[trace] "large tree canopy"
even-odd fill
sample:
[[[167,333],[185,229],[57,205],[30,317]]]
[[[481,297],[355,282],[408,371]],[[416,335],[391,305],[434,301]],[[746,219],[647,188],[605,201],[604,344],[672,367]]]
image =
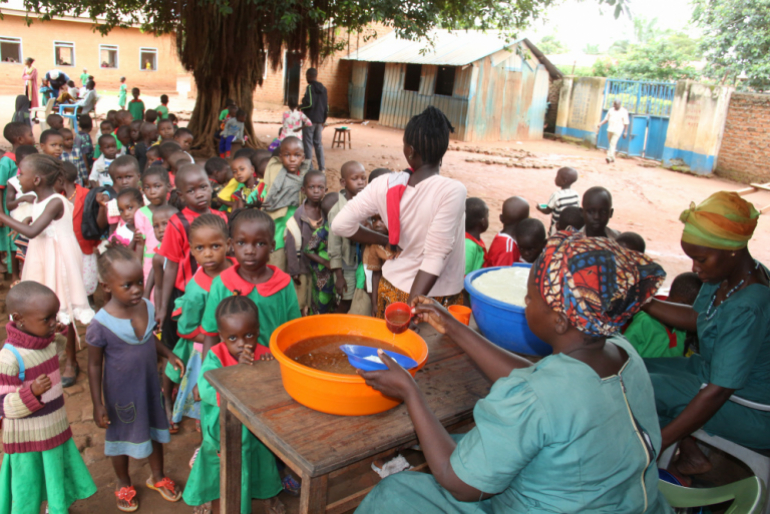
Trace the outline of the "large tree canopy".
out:
[[[770,89],[770,61],[767,57],[770,53],[770,0],[693,0],[695,8],[693,19],[704,31],[702,46],[708,63],[705,71],[711,77],[722,81],[733,80],[744,71],[749,86],[759,89]]]
[[[346,44],[346,38],[340,37],[338,29],[346,29],[348,34],[361,31],[370,23],[377,22],[391,25],[401,37],[413,39],[425,37],[432,28],[439,26],[450,29],[499,29],[513,33],[544,14],[558,0],[513,0],[509,2],[494,0],[142,0],[24,0],[27,10],[42,15],[43,20],[66,14],[85,15],[93,19],[98,30],[105,34],[115,27],[126,27],[138,24],[146,31],[176,34],[178,52],[182,65],[193,74],[199,92],[189,127],[196,135],[195,145],[213,151],[213,135],[218,128],[217,115],[227,98],[233,98],[251,117],[253,93],[263,74],[265,49],[273,67],[279,66],[284,48],[295,51],[315,64]],[[616,18],[626,9],[628,0],[596,0],[613,8]],[[254,141],[251,123],[247,123],[248,130]]]

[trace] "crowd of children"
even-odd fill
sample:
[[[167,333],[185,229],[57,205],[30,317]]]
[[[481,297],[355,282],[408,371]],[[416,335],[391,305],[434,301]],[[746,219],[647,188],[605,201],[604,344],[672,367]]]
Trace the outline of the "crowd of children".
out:
[[[0,245],[14,282],[7,299],[9,352],[0,352],[0,393],[5,451],[0,480],[0,513],[21,502],[48,502],[50,512],[64,512],[73,501],[93,495],[95,488],[73,444],[64,411],[63,389],[74,384],[79,372],[75,354],[80,343],[74,323],[87,324],[88,372],[95,424],[106,430],[105,455],[110,456],[117,477],[116,502],[122,512],[138,509],[137,491],[128,473],[129,459],[149,459],[151,474],[145,485],[171,503],[183,499],[193,507],[219,501],[219,400],[203,374],[206,370],[270,359],[269,337],[279,325],[302,316],[335,312],[383,316],[377,293],[384,263],[395,258],[398,249],[390,245],[357,243],[330,230],[335,219],[373,180],[393,172],[381,168],[367,174],[364,165],[353,160],[341,166],[339,190],[331,191],[324,172],[313,169],[296,134],[307,119],[290,114],[276,150],[232,149],[233,142],[244,142],[245,112],[230,102],[221,115],[220,154],[200,165],[188,154],[194,137],[190,130],[176,126],[164,94],[159,108],[146,110],[137,87],[127,103],[125,79],[121,79],[120,111],[109,111],[94,145],[90,135],[94,125],[89,115],[79,117],[77,137],[56,114],[47,119],[50,128],[40,133],[38,152],[29,122],[9,122],[3,133],[13,148],[0,159],[0,187],[4,192]],[[465,275],[482,268],[537,262],[549,243],[548,234],[582,231],[589,237],[611,238],[624,248],[644,254],[645,241],[638,233],[619,233],[608,226],[613,214],[612,194],[603,187],[589,187],[581,197],[572,189],[579,172],[567,166],[556,171],[556,192],[537,210],[552,217],[550,227],[530,215],[529,201],[516,195],[504,200],[499,218],[503,226],[487,250],[481,236],[489,229],[490,210],[482,198],[465,199]],[[289,475],[282,477],[276,459],[257,438],[244,431],[243,504],[264,499],[266,512],[284,512],[277,495],[284,489],[296,494],[297,484]],[[624,324],[625,335],[642,357],[686,356],[697,346],[696,334],[667,325],[641,311]],[[191,473],[184,490],[164,473],[163,447],[177,431],[183,416],[195,419],[202,438],[200,448],[191,451]],[[692,306],[702,285],[697,275],[688,272],[674,279],[667,301]],[[55,360],[54,333],[66,332],[66,360],[61,372]],[[376,215],[363,223],[369,231],[387,236],[390,228]],[[21,440],[22,432],[44,415],[47,425]],[[100,283],[104,304],[94,314],[94,295]],[[55,488],[37,483],[42,475],[60,481]],[[50,470],[51,462],[63,464],[76,473]],[[160,359],[164,372],[160,379],[156,367]]]

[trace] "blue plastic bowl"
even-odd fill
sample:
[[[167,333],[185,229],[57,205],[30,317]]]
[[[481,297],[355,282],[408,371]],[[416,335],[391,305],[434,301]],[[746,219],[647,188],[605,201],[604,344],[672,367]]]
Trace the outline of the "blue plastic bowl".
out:
[[[474,280],[488,272],[502,269],[502,267],[480,269],[469,274],[465,278],[465,288],[470,296],[471,307],[475,321],[484,336],[495,344],[510,351],[523,354],[545,356],[552,353],[552,347],[541,340],[529,329],[525,316],[524,308],[505,303],[492,298],[480,292],[473,284]],[[514,267],[532,268],[530,264],[515,263]]]

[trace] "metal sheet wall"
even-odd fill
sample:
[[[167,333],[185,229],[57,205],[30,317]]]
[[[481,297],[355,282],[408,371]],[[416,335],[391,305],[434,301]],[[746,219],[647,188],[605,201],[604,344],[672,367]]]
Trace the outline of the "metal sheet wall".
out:
[[[363,119],[364,115],[364,108],[366,93],[366,82],[369,62],[353,62],[348,93],[350,116],[356,119]]]
[[[382,101],[379,120],[382,125],[404,129],[410,118],[430,105],[436,106],[445,113],[455,128],[453,138],[465,141],[491,141],[542,138],[543,127],[547,106],[549,75],[544,66],[535,63],[533,67],[513,51],[508,59],[486,57],[470,65],[457,69],[453,96],[434,95],[438,66],[423,65],[419,91],[405,91],[403,87],[406,64],[386,63]],[[365,93],[366,63],[355,63],[352,74],[350,95],[351,117],[362,118]]]
[[[543,127],[547,105],[549,74],[543,65],[535,65],[534,69],[517,55],[513,53],[509,59],[502,61],[488,57],[473,64],[478,70],[476,79],[472,85],[469,106],[468,124],[464,140],[469,141],[504,141],[520,139],[535,139],[542,138]]]
[[[437,69],[436,66],[423,65],[419,91],[405,91],[403,87],[406,65],[395,63],[386,64],[382,101],[379,120],[380,124],[396,128],[405,128],[410,118],[421,112],[430,105],[435,106],[443,111],[455,128],[454,139],[464,140],[468,106],[468,96],[470,89],[472,70],[472,65],[457,71],[453,96],[434,95]]]

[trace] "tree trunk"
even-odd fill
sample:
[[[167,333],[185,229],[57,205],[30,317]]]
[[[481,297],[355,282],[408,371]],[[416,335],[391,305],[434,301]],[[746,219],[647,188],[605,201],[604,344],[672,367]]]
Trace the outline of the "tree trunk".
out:
[[[221,130],[220,113],[225,107],[227,98],[234,100],[238,107],[246,112],[245,133],[248,139],[245,145],[255,148],[262,148],[266,147],[255,136],[252,123],[253,99],[253,94],[257,84],[242,77],[223,78],[220,85],[206,85],[206,80],[199,82],[195,69],[194,75],[198,92],[194,109],[188,126],[195,136],[193,145],[197,152],[204,156],[211,156],[218,155],[218,149],[215,144],[215,135]],[[206,70],[199,72],[206,75]]]
[[[184,2],[181,12],[180,30],[177,34],[177,47],[181,62],[187,70],[192,72],[197,86],[197,96],[189,127],[195,136],[193,145],[201,154],[209,156],[217,154],[214,137],[220,129],[219,113],[224,109],[227,99],[233,99],[238,107],[246,112],[245,132],[248,136],[247,146],[256,147],[260,144],[255,137],[252,123],[253,93],[262,80],[265,57],[259,5],[247,0],[231,0],[228,4],[231,11],[223,12],[217,3]]]

